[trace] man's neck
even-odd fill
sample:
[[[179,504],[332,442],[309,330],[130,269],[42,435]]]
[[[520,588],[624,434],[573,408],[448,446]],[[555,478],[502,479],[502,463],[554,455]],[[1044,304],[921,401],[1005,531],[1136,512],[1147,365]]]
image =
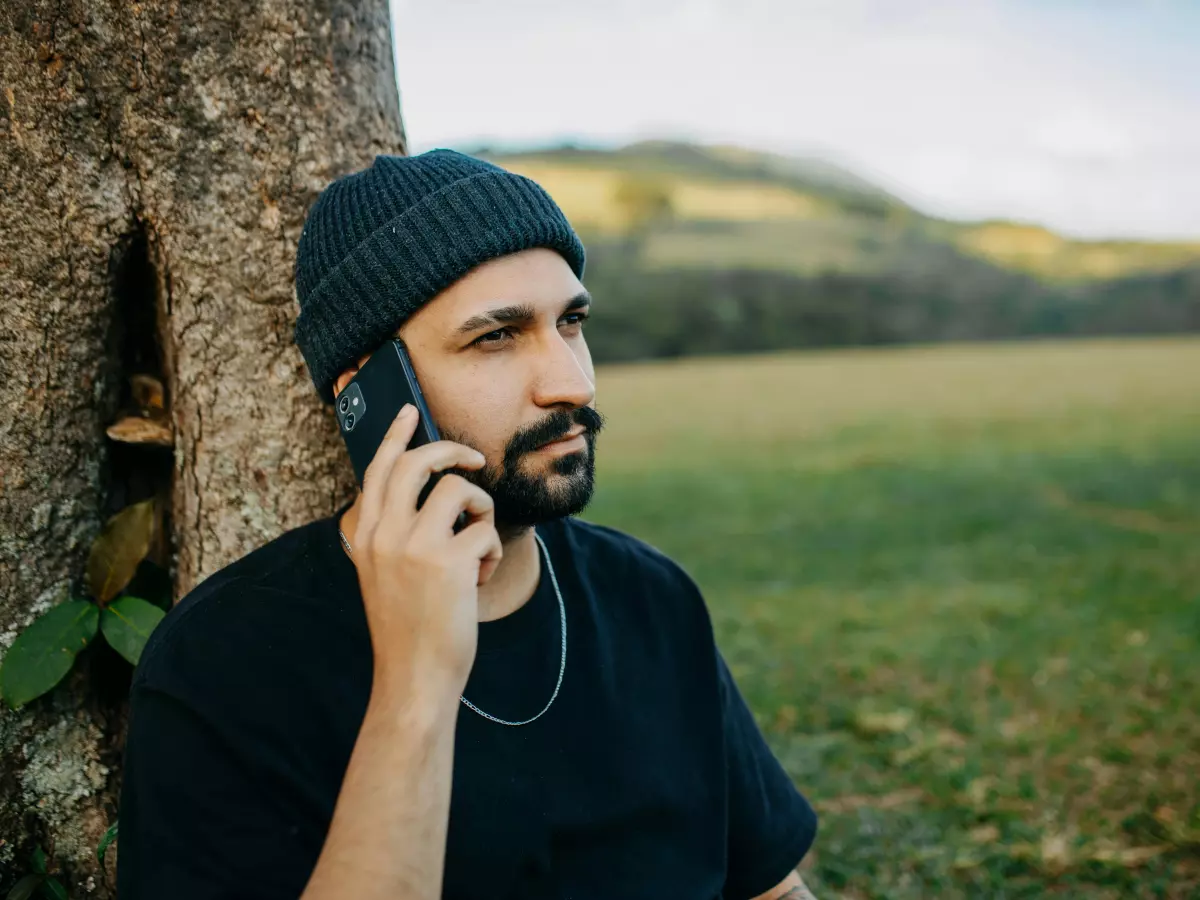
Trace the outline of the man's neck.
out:
[[[489,621],[509,615],[526,604],[536,591],[541,572],[541,558],[532,527],[516,531],[500,530],[503,552],[502,559],[486,584],[480,587],[478,593],[478,621]],[[342,515],[339,525],[353,546],[362,496],[360,492],[353,505]]]

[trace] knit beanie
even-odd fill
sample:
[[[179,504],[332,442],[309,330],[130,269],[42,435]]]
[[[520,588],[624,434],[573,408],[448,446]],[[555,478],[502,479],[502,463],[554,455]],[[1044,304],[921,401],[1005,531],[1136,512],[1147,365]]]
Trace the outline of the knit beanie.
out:
[[[309,210],[297,247],[295,282],[300,310],[293,333],[320,397],[329,406],[334,402],[333,385],[338,374],[386,341],[416,310],[476,266],[493,258],[536,247],[552,248],[563,256],[579,279],[584,275],[585,250],[560,208],[536,182],[488,162],[450,150],[439,149],[412,156],[377,155],[370,168],[335,179],[319,195]]]

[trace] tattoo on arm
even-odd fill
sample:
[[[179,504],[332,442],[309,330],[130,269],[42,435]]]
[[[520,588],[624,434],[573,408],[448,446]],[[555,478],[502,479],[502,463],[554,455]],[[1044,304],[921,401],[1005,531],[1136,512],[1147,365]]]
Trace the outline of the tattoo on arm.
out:
[[[786,893],[780,896],[777,900],[817,900],[804,884],[802,884],[791,889]]]

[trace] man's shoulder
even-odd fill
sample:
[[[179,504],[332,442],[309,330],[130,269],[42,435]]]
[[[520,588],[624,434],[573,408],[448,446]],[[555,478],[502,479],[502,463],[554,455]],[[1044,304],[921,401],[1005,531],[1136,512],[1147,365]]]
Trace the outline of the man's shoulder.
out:
[[[669,584],[683,592],[699,597],[699,589],[684,567],[648,541],[613,527],[573,517],[563,520],[567,536],[579,556],[580,552],[591,576],[608,575],[623,580],[628,577],[660,584]]]
[[[204,578],[173,607],[150,636],[134,675],[134,685],[179,677],[200,677],[195,668],[235,670],[253,663],[263,650],[275,651],[301,645],[326,628],[333,629],[340,614],[354,614],[345,591],[338,592],[330,575],[330,551],[319,540],[325,520],[319,519],[283,533]]]

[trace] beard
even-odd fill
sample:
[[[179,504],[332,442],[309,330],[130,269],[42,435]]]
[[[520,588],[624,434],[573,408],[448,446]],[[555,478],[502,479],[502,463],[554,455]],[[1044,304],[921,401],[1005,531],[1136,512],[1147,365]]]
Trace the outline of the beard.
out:
[[[588,505],[594,492],[595,474],[595,440],[604,423],[603,417],[591,407],[580,407],[570,411],[556,410],[537,423],[514,434],[506,444],[502,462],[497,466],[486,466],[477,471],[454,469],[456,473],[486,491],[493,498],[495,524],[502,538],[516,534],[542,522],[578,514]],[[542,445],[563,437],[576,425],[583,426],[586,449],[550,458],[545,471],[533,474],[523,471],[522,464],[526,457]],[[475,448],[465,436],[444,432],[442,437]]]

